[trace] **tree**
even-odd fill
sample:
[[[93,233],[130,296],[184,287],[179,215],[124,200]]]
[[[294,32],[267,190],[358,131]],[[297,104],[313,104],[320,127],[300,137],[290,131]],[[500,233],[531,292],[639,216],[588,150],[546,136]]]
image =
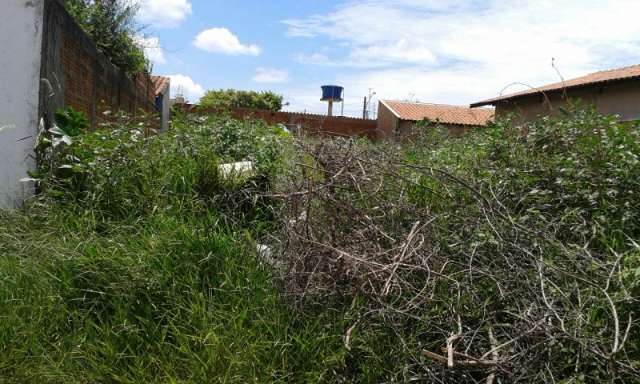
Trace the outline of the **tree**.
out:
[[[145,56],[143,48],[136,44],[134,36],[139,33],[135,20],[135,16],[139,8],[136,2],[129,0],[67,0],[65,4],[67,9],[76,21],[91,38],[97,47],[101,51],[118,67],[131,74],[142,72],[149,69],[149,62]]]
[[[239,108],[244,108],[273,111],[281,111],[283,104],[283,96],[270,91],[257,92],[255,91],[246,91],[230,89],[224,90],[211,90],[207,91],[200,101],[200,106],[205,107],[222,109]]]

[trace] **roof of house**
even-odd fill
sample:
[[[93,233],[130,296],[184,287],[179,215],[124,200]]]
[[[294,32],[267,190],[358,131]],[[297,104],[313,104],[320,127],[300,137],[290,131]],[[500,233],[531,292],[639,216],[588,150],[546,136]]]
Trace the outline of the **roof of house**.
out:
[[[381,103],[385,105],[395,116],[402,120],[419,121],[426,119],[443,123],[448,124],[479,126],[485,125],[493,120],[494,112],[494,108],[484,108],[474,109],[464,106],[456,106],[440,104],[426,103],[409,102],[389,100],[381,100]]]
[[[635,65],[626,67],[596,72],[584,76],[531,89],[489,99],[471,104],[471,107],[476,107],[488,105],[495,105],[496,102],[503,101],[527,95],[557,91],[563,89],[567,89],[590,85],[606,83],[615,81],[628,80],[640,78],[640,65]]]
[[[151,76],[151,81],[153,82],[155,91],[155,95],[159,95],[164,93],[166,89],[170,84],[170,78],[162,76]]]

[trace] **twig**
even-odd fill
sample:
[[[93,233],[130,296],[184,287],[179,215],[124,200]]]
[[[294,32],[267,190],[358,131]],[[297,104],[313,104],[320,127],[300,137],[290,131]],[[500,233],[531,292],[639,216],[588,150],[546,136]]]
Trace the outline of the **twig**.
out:
[[[498,344],[497,340],[495,337],[492,324],[488,323],[487,327],[487,331],[491,347],[493,361],[497,363],[499,359],[498,351],[496,348]],[[495,370],[492,370],[486,381],[487,384],[493,384],[495,380],[496,376]]]
[[[615,333],[612,350],[609,356],[610,360],[619,350],[620,334],[620,329],[619,320],[617,312],[615,305],[612,300],[608,293],[603,289],[602,291],[607,299],[611,308],[614,321],[614,325]]]
[[[360,321],[358,320],[350,327],[348,329],[345,334],[344,338],[344,342],[345,348],[349,351],[351,351],[351,339],[352,333]]]
[[[485,368],[496,367],[496,362],[492,361],[477,359],[472,360],[457,360],[455,367],[458,368]],[[449,359],[446,357],[427,350],[423,350],[422,355],[430,359],[448,367],[449,368],[454,368],[449,366]]]

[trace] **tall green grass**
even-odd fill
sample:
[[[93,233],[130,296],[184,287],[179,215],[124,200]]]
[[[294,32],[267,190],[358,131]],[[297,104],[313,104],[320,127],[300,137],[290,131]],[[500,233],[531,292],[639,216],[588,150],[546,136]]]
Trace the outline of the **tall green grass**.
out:
[[[26,382],[77,383],[90,382],[283,382],[315,380],[340,361],[341,340],[338,314],[327,313],[318,318],[298,319],[281,299],[269,273],[258,261],[248,239],[241,233],[230,233],[201,218],[152,215],[143,221],[107,224],[99,234],[92,230],[92,219],[67,215],[3,216],[0,226],[0,313],[0,381],[20,383]]]
[[[341,339],[341,312],[326,311],[317,316],[300,317],[280,296],[275,280],[256,256],[254,240],[268,225],[266,203],[248,198],[253,191],[269,188],[266,182],[276,171],[290,139],[276,128],[224,119],[195,120],[178,120],[167,135],[145,138],[137,129],[121,122],[119,126],[73,137],[73,143],[59,151],[46,172],[39,173],[41,194],[19,212],[0,214],[0,382],[23,383],[165,382],[169,383],[206,382],[299,382],[320,380],[342,364],[344,355]],[[216,167],[223,162],[249,160],[256,162],[257,176],[244,181],[224,181]]]

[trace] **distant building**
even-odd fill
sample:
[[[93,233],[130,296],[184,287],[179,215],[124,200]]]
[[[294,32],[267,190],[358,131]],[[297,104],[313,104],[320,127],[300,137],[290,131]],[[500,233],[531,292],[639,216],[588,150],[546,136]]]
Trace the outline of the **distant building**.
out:
[[[380,100],[378,108],[378,123],[377,128],[379,137],[398,138],[409,136],[413,133],[413,128],[417,122],[426,120],[437,123],[448,128],[452,135],[457,136],[472,128],[485,126],[493,120],[494,112],[493,108],[479,108],[473,109],[463,106],[457,106],[438,104],[384,100]]]
[[[184,105],[188,105],[188,103],[186,99],[183,95],[179,94],[174,97],[176,98],[170,100],[170,106],[178,105],[180,106]]]
[[[156,110],[160,113],[161,119],[161,131],[165,131],[168,127],[171,111],[170,88],[170,78],[161,76],[151,76],[151,79],[154,85],[155,91],[155,102]]]
[[[471,104],[471,108],[492,105],[496,107],[496,114],[498,118],[512,114],[516,114],[521,122],[530,122],[541,116],[554,114],[567,104],[567,100],[580,100],[585,104],[593,105],[599,113],[606,115],[618,115],[621,121],[630,121],[640,119],[640,65],[633,66],[592,73],[581,77],[547,85],[540,87],[490,99]]]

